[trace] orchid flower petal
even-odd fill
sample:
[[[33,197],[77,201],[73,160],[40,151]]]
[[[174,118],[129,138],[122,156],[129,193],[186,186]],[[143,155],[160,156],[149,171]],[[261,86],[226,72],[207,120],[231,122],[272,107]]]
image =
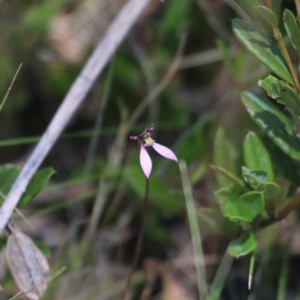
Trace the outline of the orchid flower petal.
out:
[[[140,163],[146,177],[149,179],[150,174],[152,169],[152,162],[150,157],[144,146],[141,146],[140,155]]]
[[[177,162],[178,162],[178,160],[175,154],[168,148],[155,142],[152,145],[152,146],[156,152],[157,152],[162,156],[168,159],[173,160]]]

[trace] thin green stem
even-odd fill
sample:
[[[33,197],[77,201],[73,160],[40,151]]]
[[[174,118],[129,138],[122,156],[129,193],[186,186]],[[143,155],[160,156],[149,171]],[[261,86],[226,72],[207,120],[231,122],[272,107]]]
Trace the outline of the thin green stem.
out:
[[[140,253],[143,238],[146,216],[148,205],[149,185],[149,180],[150,179],[146,178],[146,182],[144,198],[142,210],[142,215],[141,224],[138,235],[138,238],[135,250],[134,256],[129,275],[127,279],[126,285],[121,299],[124,300],[126,299],[126,296],[130,288],[133,274],[136,268],[136,267]]]
[[[200,299],[206,299],[208,290],[206,280],[206,272],[205,268],[203,251],[201,242],[201,238],[200,229],[197,216],[196,209],[194,202],[193,195],[189,178],[186,163],[183,159],[179,163],[179,165],[181,174],[184,193],[185,198],[186,202],[187,212],[190,226],[192,242],[194,253],[198,287]]]

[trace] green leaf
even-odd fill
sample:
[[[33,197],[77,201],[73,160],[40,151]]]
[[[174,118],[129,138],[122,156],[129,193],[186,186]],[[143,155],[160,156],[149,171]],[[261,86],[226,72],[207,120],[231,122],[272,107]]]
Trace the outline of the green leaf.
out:
[[[238,223],[242,221],[250,222],[264,210],[264,204],[263,193],[259,192],[248,192],[240,196],[236,194],[230,189],[225,188],[220,190],[215,193],[216,199],[220,206],[222,212],[224,216],[230,218],[234,222]]]
[[[279,80],[275,77],[271,75],[268,75],[267,77],[263,79],[258,81],[258,86],[259,86],[265,89],[269,97],[270,95],[271,97],[271,90],[272,86],[275,81],[277,81]]]
[[[278,76],[293,85],[293,82],[284,58],[278,45],[274,42],[255,29],[252,25],[242,20],[238,19],[234,19],[232,22],[233,30],[236,37],[245,47],[250,52],[263,64]]]
[[[0,192],[5,196],[7,195],[18,176],[20,171],[19,167],[15,165],[11,164],[7,164],[0,166]],[[0,197],[0,204],[3,203],[3,198],[1,194]]]
[[[265,6],[258,6],[253,8],[255,14],[257,15],[263,20],[267,23],[273,28],[277,28],[278,26],[278,21],[276,16],[273,11],[268,8]]]
[[[275,80],[271,88],[271,97],[278,100],[279,103],[283,104],[292,112],[299,116],[300,116],[300,96],[298,92],[294,88],[282,81],[278,80],[276,82]]]
[[[19,209],[20,208],[24,206],[30,202],[46,185],[48,182],[51,176],[55,173],[54,169],[50,168],[44,168],[35,173],[35,174],[30,181],[27,188],[25,192],[22,196],[18,204]]]
[[[260,192],[263,192],[264,194],[265,201],[272,201],[276,203],[277,202],[283,199],[284,193],[284,189],[282,188],[277,184],[272,182],[269,182],[265,184],[258,185],[256,190]]]
[[[262,136],[264,143],[268,149],[269,152],[273,163],[274,169],[276,169],[278,173],[282,175],[287,179],[288,179],[293,186],[298,186],[298,185],[300,181],[300,173],[297,166],[295,161],[272,142],[272,141],[269,137],[265,135],[266,136]]]
[[[298,25],[298,23],[295,16],[290,10],[286,9],[285,8],[283,15],[283,21],[285,29],[291,41],[291,43],[299,55],[300,52],[300,33]]]
[[[274,175],[271,158],[267,150],[257,135],[253,132],[249,132],[246,137],[243,144],[243,150],[244,160],[248,169],[251,171],[257,170],[264,171],[267,175],[267,181],[272,182],[274,179]]]
[[[239,238],[233,241],[231,241],[228,247],[227,251],[229,255],[233,256],[238,257],[246,255],[250,253],[256,249],[256,240],[254,234],[251,232],[244,232]]]
[[[300,160],[300,139],[296,135],[293,128],[293,124],[291,120],[275,106],[262,96],[253,93],[247,92],[243,92],[241,97],[242,101],[250,115],[260,128],[264,130],[271,139],[281,150],[294,159]]]
[[[250,185],[253,189],[256,189],[258,185],[265,184],[267,181],[267,173],[263,171],[257,170],[251,171],[247,168],[246,167],[242,167],[243,172],[242,176],[245,182]]]

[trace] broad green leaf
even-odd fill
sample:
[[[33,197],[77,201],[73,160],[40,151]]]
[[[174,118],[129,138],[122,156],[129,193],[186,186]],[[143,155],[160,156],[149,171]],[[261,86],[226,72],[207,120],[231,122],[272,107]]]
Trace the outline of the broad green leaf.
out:
[[[233,256],[238,257],[246,255],[250,253],[256,249],[256,240],[254,234],[251,232],[244,232],[239,238],[233,241],[231,241],[228,247],[227,251],[229,255]]]
[[[273,165],[277,172],[284,176],[287,180],[288,179],[293,186],[298,186],[298,185],[300,181],[300,173],[298,169],[295,161],[278,147],[272,141],[268,136],[264,135],[262,138],[270,154]]]
[[[216,134],[214,145],[214,155],[213,159],[216,166],[225,170],[229,173],[235,174],[236,168],[237,152],[227,137],[226,136],[224,127],[219,127]],[[220,188],[224,187],[228,187],[232,183],[232,179],[229,179],[223,176],[224,175],[217,174],[217,181]]]
[[[260,192],[263,192],[264,194],[265,201],[272,201],[276,203],[277,202],[280,200],[282,200],[284,195],[284,189],[282,188],[277,184],[273,182],[267,182],[269,183],[259,185],[256,190]]]
[[[29,183],[25,192],[22,196],[18,204],[19,209],[20,208],[24,206],[30,202],[46,185],[48,182],[50,178],[54,173],[55,172],[53,168],[45,168],[36,172],[36,173],[32,178]]]
[[[300,96],[298,92],[292,87],[284,82],[279,80],[278,80],[273,83],[273,84],[271,88],[271,97],[278,100],[279,103],[283,104],[292,112],[299,116],[300,116]]]
[[[267,150],[257,135],[253,132],[249,132],[246,137],[243,144],[243,152],[244,160],[248,169],[252,171],[256,170],[263,171],[267,174],[267,181],[272,182],[274,179],[274,175],[271,158]]]
[[[233,236],[233,235],[238,233],[239,227],[237,227],[234,223],[229,221],[228,219],[223,217],[219,210],[209,207],[205,208],[202,208],[197,211],[198,220],[200,228],[201,228],[201,232],[209,234],[219,235],[224,236],[229,236],[227,237]]]
[[[285,8],[283,15],[283,21],[285,29],[291,41],[291,43],[299,55],[300,52],[300,33],[298,24],[297,20],[295,16],[290,10],[286,9]]]
[[[268,38],[258,31],[250,24],[242,20],[238,19],[234,19],[232,22],[233,30],[236,37],[246,48],[250,52],[263,64],[278,76],[293,85],[293,82],[284,58],[281,51],[279,47],[275,42]]]
[[[278,21],[276,16],[273,11],[268,8],[265,6],[258,6],[253,8],[255,14],[257,15],[263,20],[267,23],[273,28],[277,28],[278,26]]]
[[[11,164],[6,164],[1,166],[0,167],[0,191],[2,195],[1,194],[0,197],[0,205],[4,200],[2,196],[3,195],[6,196],[7,195],[18,176],[20,171],[19,167],[15,165]]]
[[[271,139],[281,150],[294,159],[300,160],[300,139],[296,135],[293,128],[293,124],[291,120],[273,104],[262,96],[253,93],[247,92],[243,92],[241,97],[242,101],[250,115],[260,128],[264,130]]]
[[[272,86],[275,81],[277,81],[279,80],[275,77],[271,75],[268,75],[267,77],[263,79],[258,81],[258,86],[259,86],[265,89],[269,97],[270,95],[271,97],[271,90]]]
[[[264,204],[263,193],[259,192],[248,192],[240,196],[235,193],[230,189],[225,188],[220,190],[215,193],[216,199],[220,206],[222,212],[224,216],[230,218],[234,222],[240,223],[240,221],[250,222],[264,210]]]
[[[248,168],[244,167],[242,167],[243,172],[242,176],[245,182],[250,185],[253,189],[256,189],[258,185],[265,184],[267,181],[267,173],[263,171],[257,170],[250,171]]]
[[[219,174],[223,176],[229,180],[229,181],[228,185],[232,185],[232,182],[235,186],[236,185],[243,189],[245,188],[245,184],[244,184],[243,180],[226,170],[217,166],[211,165],[211,168]]]

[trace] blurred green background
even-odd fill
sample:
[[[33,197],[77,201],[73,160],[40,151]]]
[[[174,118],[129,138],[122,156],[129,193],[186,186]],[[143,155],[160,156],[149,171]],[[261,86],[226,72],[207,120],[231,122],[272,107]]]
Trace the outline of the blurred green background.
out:
[[[229,241],[236,235],[236,229],[220,214],[213,192],[225,183],[223,178],[217,176],[209,165],[218,165],[236,173],[240,173],[242,140],[249,130],[259,131],[240,103],[239,95],[244,89],[257,90],[256,82],[266,74],[266,69],[241,47],[234,37],[231,28],[231,19],[248,17],[234,0],[158,0],[151,3],[125,40],[42,165],[51,166],[56,172],[47,188],[22,210],[35,229],[30,228],[19,216],[15,216],[16,222],[24,231],[41,244],[41,248],[48,254],[52,269],[51,274],[65,266],[66,270],[50,281],[43,299],[119,299],[130,267],[141,219],[141,210],[145,181],[139,162],[139,145],[129,139],[129,135],[137,135],[152,124],[156,125],[153,139],[173,150],[179,159],[186,161],[199,222],[203,249],[203,260],[206,266],[208,286],[215,280],[217,270],[224,270],[227,278],[216,283],[223,299],[275,299],[278,295],[278,279],[288,281],[288,291],[294,300],[298,292],[298,271],[293,265],[299,263],[299,246],[292,242],[286,246],[291,237],[288,233],[295,225],[296,214],[287,221],[261,232],[259,249],[263,249],[258,258],[254,289],[247,291],[249,257],[233,261],[224,254]],[[0,90],[4,97],[19,65],[23,64],[0,116],[0,164],[14,163],[22,166],[45,129],[92,51],[126,1],[122,0],[52,0],[34,1],[0,0]],[[193,250],[179,167],[173,162],[165,160],[150,149],[153,165],[150,183],[149,205],[142,251],[132,290],[132,299],[197,299],[198,292]],[[18,292],[6,268],[3,250],[0,259],[0,283],[4,290],[0,291],[0,299],[7,299]],[[293,1],[283,1],[284,6],[294,10]],[[291,267],[287,276],[288,256]],[[277,264],[284,273],[279,276]]]

